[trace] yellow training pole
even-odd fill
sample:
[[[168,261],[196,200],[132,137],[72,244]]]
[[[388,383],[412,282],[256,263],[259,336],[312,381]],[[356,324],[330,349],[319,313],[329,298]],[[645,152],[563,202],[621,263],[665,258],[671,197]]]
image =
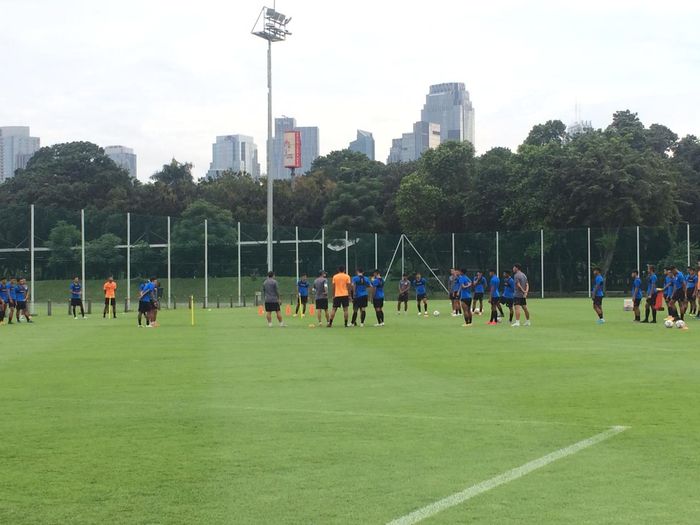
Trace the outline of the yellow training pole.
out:
[[[194,304],[194,299],[192,295],[190,298],[191,318],[191,326],[194,326],[195,324]]]

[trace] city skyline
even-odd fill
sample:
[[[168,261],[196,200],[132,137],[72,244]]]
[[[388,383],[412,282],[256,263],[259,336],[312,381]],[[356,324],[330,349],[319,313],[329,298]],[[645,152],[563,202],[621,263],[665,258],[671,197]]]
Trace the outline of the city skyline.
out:
[[[397,6],[359,0],[351,11],[340,5],[282,0],[276,9],[293,17],[289,41],[276,45],[273,53],[274,115],[291,114],[323,131],[321,154],[347,147],[349,131],[360,128],[373,131],[378,159],[385,159],[393,138],[413,124],[428,85],[443,82],[464,82],[478,110],[477,154],[497,146],[516,148],[534,125],[554,118],[573,124],[576,104],[583,119],[603,128],[616,110],[631,109],[645,124],[664,123],[680,135],[699,134],[700,110],[694,102],[700,79],[696,23],[700,7],[691,1],[675,2],[673,10],[648,1],[558,3],[550,0],[524,4],[510,0],[487,6],[443,0],[431,9],[410,1]],[[7,23],[0,35],[0,45],[14,51],[4,58],[5,81],[0,83],[0,124],[30,125],[44,145],[83,139],[100,144],[129,144],[139,152],[139,179],[145,180],[172,158],[195,164],[194,175],[202,177],[209,167],[212,137],[237,129],[259,139],[261,167],[264,172],[266,126],[265,45],[249,33],[261,6],[257,3],[223,5],[212,0],[203,0],[195,10],[203,16],[192,19],[191,7],[155,0],[146,4],[125,0],[119,10],[78,0],[62,2],[0,0],[0,9],[6,20],[32,20],[32,24]],[[440,35],[440,43],[430,47],[414,36],[444,24],[445,16],[466,21],[465,30]],[[323,23],[331,19],[343,19],[343,25]],[[173,31],[181,35],[178,39],[167,38]]]

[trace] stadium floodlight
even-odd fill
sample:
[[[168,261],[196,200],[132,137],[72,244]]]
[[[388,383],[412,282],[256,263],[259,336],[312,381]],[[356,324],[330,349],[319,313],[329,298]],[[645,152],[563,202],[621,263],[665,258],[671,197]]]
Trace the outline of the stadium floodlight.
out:
[[[284,41],[291,34],[287,29],[287,24],[291,21],[291,17],[287,17],[273,8],[263,7],[251,32],[255,36],[262,38],[268,42],[267,61],[268,107],[268,126],[266,156],[267,184],[267,255],[268,271],[273,271],[273,179],[271,171],[272,119],[272,68],[271,64],[272,58],[271,43]]]

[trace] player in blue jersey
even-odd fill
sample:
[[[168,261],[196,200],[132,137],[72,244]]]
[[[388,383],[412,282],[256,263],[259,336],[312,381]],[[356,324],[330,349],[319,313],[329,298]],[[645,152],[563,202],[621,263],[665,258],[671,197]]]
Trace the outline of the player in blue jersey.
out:
[[[671,298],[673,294],[673,280],[670,267],[664,267],[664,285],[662,291],[665,302],[668,308]]]
[[[377,323],[375,326],[379,327],[384,326],[384,315],[383,310],[385,294],[384,293],[384,280],[379,269],[373,271],[373,276],[371,280],[372,289],[374,290],[373,303],[377,319]]]
[[[8,308],[10,308],[10,302],[9,285],[7,282],[7,278],[3,277],[0,280],[0,324],[4,324],[4,319],[7,312]]]
[[[302,308],[301,318],[305,317],[306,311],[309,295],[310,284],[308,281],[307,274],[303,273],[300,280],[297,283],[298,292],[298,296],[295,314],[292,316],[295,317],[299,315],[300,305]]]
[[[498,324],[499,312],[502,317],[503,313],[500,303],[500,280],[494,269],[489,270],[489,301],[491,308],[491,315],[488,325],[494,325]]]
[[[17,316],[17,322],[20,323],[20,315],[24,315],[27,323],[32,323],[32,322],[28,307],[28,303],[30,300],[30,295],[28,287],[24,278],[21,278],[15,288],[15,292]]]
[[[692,267],[688,267],[687,270],[686,282],[687,284],[687,291],[686,300],[688,307],[688,313],[692,315],[697,314],[697,304],[696,295],[698,280],[698,275],[696,269]]]
[[[649,323],[650,312],[652,315],[652,319],[651,323],[656,323],[657,312],[656,305],[658,291],[657,290],[657,282],[658,278],[655,272],[655,267],[652,265],[648,265],[647,270],[647,283],[646,292],[645,315],[645,319],[641,323]]]
[[[501,304],[506,306],[509,310],[509,322],[512,323],[514,314],[514,303],[515,285],[515,281],[509,271],[504,271],[502,275],[503,289],[501,296]]]
[[[598,317],[597,324],[605,324],[602,306],[604,295],[604,279],[601,273],[601,269],[596,266],[593,270],[594,281],[592,288],[592,292],[593,308]]]
[[[463,327],[472,327],[472,312],[471,308],[472,298],[472,292],[473,282],[467,275],[466,269],[461,269],[459,272],[458,280],[460,287],[460,299],[464,320]]]
[[[427,285],[427,281],[419,272],[415,274],[414,278],[411,282],[411,284],[415,290],[416,294],[416,298],[418,310],[418,315],[421,316],[421,304],[424,308],[424,316],[428,316]]]
[[[371,288],[371,281],[365,276],[362,268],[358,268],[356,271],[356,275],[352,278],[351,282],[353,301],[353,312],[351,321],[351,325],[356,327],[357,325],[358,310],[360,314],[360,327],[364,326],[366,315],[366,308],[368,304],[369,288]]]
[[[12,277],[11,276],[9,284],[9,290],[8,292],[10,300],[9,301],[9,307],[8,324],[12,324],[15,314],[16,310],[16,290],[17,282],[16,278]]]
[[[486,278],[481,271],[477,271],[475,276],[473,280],[473,291],[472,312],[482,316],[483,313],[483,299],[486,288],[488,284]],[[479,306],[477,313],[476,304],[478,300]]]
[[[151,316],[150,312],[152,304],[151,303],[151,295],[150,281],[145,281],[139,285],[138,308],[138,315],[137,319],[139,327],[142,327],[142,318],[145,318],[146,327],[150,327],[150,322]]]
[[[633,305],[634,319],[635,322],[641,322],[641,315],[640,308],[641,300],[643,295],[642,284],[641,280],[639,277],[639,273],[636,269],[631,272],[632,284],[632,291],[631,293]]]
[[[687,283],[684,275],[674,265],[670,269],[670,273],[672,281],[672,294],[669,303],[669,315],[672,316],[674,321],[683,320],[686,308],[686,303]]]
[[[460,290],[459,277],[460,271],[456,268],[450,268],[450,277],[448,281],[448,288],[450,291],[450,299],[452,306],[452,317],[460,316],[461,314]]]
[[[82,283],[80,282],[80,278],[76,276],[71,283],[69,288],[71,296],[71,307],[74,319],[78,319],[77,314],[77,308],[81,309],[80,310],[81,318],[85,320],[85,316],[82,297]]]

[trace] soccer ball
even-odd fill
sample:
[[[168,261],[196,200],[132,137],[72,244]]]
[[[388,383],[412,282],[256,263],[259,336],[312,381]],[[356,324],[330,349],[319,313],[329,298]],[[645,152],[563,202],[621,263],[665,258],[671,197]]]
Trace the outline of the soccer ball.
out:
[[[682,320],[678,320],[675,324],[675,326],[679,329],[683,329],[686,325],[684,321]]]
[[[672,320],[668,319],[664,322],[664,326],[667,328],[671,328],[674,327],[674,323]]]
[[[440,314],[441,313],[437,310],[436,309],[433,313],[433,316],[438,317]]]

